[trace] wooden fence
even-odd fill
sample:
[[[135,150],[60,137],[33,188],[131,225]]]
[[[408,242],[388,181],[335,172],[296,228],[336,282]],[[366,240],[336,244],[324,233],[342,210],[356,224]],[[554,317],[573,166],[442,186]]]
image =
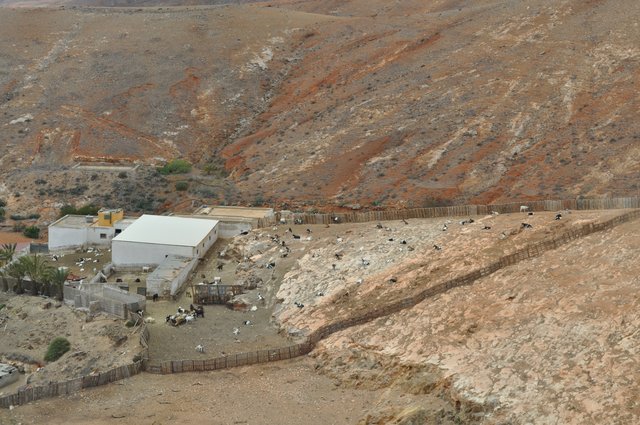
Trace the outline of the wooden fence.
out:
[[[136,375],[145,370],[148,360],[148,348],[149,332],[145,322],[141,320],[140,335],[140,343],[143,348],[139,356],[133,363],[113,368],[107,371],[97,374],[93,374],[61,382],[52,382],[46,385],[38,386],[28,386],[19,390],[15,393],[0,397],[0,408],[7,408],[28,403],[40,399],[75,393],[85,388],[89,388],[104,385]],[[135,312],[131,316],[138,316]]]
[[[382,307],[320,327],[314,331],[301,343],[283,347],[246,352],[205,360],[175,360],[152,364],[148,356],[148,342],[150,335],[145,323],[141,320],[140,341],[143,348],[139,360],[131,364],[117,367],[105,372],[47,385],[23,388],[14,394],[0,397],[0,407],[7,408],[11,405],[19,405],[43,398],[69,394],[88,388],[103,385],[135,375],[143,371],[159,374],[167,374],[196,371],[209,371],[290,359],[310,353],[318,342],[336,332],[355,326],[364,324],[381,317],[396,313],[416,305],[428,298],[441,294],[453,288],[470,285],[477,280],[493,273],[498,270],[541,255],[545,252],[596,232],[607,230],[640,217],[640,210],[634,210],[600,223],[589,223],[553,238],[529,245],[497,260],[489,265],[433,286]],[[584,205],[599,206],[603,209],[608,205],[612,208],[633,208],[630,206],[621,206],[617,202]],[[506,204],[500,208],[514,208],[522,204]],[[539,204],[528,203],[531,209],[536,210]],[[140,318],[135,313],[131,313],[133,318]],[[551,208],[555,210],[564,208]]]
[[[273,217],[258,219],[258,227],[268,227],[279,223],[282,218],[288,223],[313,224],[360,223],[365,222],[425,218],[454,217],[485,215],[492,212],[505,213],[514,213],[519,212],[521,206],[527,206],[532,211],[591,210],[640,208],[640,197],[620,197],[618,198],[609,198],[589,199],[579,198],[567,200],[550,200],[517,202],[513,203],[480,205],[470,205],[394,210],[322,214],[302,213],[296,213],[284,214],[278,211]]]
[[[355,326],[364,324],[381,317],[396,313],[419,304],[426,299],[448,291],[454,288],[470,285],[474,282],[501,269],[541,255],[546,252],[593,233],[609,229],[626,222],[640,218],[640,210],[635,210],[599,223],[590,223],[564,233],[556,237],[529,245],[497,260],[489,265],[425,289],[408,297],[392,302],[385,306],[320,327],[314,331],[301,343],[285,347],[247,352],[206,360],[175,360],[152,364],[148,364],[146,371],[151,373],[166,374],[196,371],[209,371],[289,359],[309,353],[319,341],[326,338],[336,332]]]

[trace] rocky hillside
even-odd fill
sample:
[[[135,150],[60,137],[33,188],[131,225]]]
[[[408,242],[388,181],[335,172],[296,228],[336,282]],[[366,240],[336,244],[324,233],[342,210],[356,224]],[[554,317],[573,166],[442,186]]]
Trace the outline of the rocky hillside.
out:
[[[276,0],[264,3],[193,7],[114,8],[60,7],[52,9],[0,8],[0,139],[0,164],[5,196],[16,210],[36,200],[114,203],[103,195],[120,181],[110,173],[86,174],[68,168],[82,161],[133,162],[150,165],[181,156],[197,164],[187,193],[177,193],[172,183],[144,173],[130,173],[130,199],[147,199],[141,209],[173,208],[182,201],[333,206],[350,204],[415,206],[452,202],[487,202],[505,199],[636,194],[637,190],[640,127],[636,119],[640,49],[639,2],[629,0],[435,1],[405,1],[392,5],[383,0],[321,1]],[[30,5],[5,0],[4,5]]]

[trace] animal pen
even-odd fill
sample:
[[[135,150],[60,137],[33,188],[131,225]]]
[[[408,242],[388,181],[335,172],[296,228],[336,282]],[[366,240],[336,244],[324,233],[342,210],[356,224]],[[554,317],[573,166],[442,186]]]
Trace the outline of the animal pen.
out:
[[[243,285],[229,285],[198,283],[200,284],[193,285],[193,300],[194,304],[225,304],[231,300],[235,296],[243,293]]]
[[[88,308],[90,312],[94,312],[103,311],[127,320],[130,311],[144,310],[146,303],[146,299],[144,296],[133,294],[110,285],[96,283],[94,284],[84,284],[76,288],[69,286],[64,286],[64,299],[66,304],[76,308]]]

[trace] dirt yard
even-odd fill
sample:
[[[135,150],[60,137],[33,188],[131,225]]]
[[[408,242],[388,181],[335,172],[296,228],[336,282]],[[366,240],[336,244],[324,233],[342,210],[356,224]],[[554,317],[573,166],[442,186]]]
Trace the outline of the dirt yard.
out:
[[[0,304],[7,304],[0,311],[0,357],[12,364],[12,359],[30,360],[29,364],[19,363],[28,371],[20,381],[9,386],[0,388],[0,394],[8,394],[15,391],[18,387],[27,383],[34,385],[42,384],[51,381],[61,381],[96,372],[102,372],[117,366],[131,363],[134,356],[140,352],[138,337],[132,329],[124,327],[124,321],[102,313],[87,320],[87,313],[72,309],[51,299],[26,295],[16,295],[0,292]],[[71,344],[71,349],[55,362],[45,364],[44,357],[48,345],[52,339],[59,336],[67,338]],[[44,366],[37,372],[37,366]],[[43,308],[50,303],[48,308]]]

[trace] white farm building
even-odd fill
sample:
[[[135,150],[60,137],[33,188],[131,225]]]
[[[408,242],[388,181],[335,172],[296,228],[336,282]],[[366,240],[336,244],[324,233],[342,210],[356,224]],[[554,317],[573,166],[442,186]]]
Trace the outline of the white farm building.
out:
[[[218,221],[214,220],[168,216],[143,215],[118,235],[112,239],[112,262],[117,267],[157,266],[170,257],[203,258],[208,250],[214,243],[218,236]]]

